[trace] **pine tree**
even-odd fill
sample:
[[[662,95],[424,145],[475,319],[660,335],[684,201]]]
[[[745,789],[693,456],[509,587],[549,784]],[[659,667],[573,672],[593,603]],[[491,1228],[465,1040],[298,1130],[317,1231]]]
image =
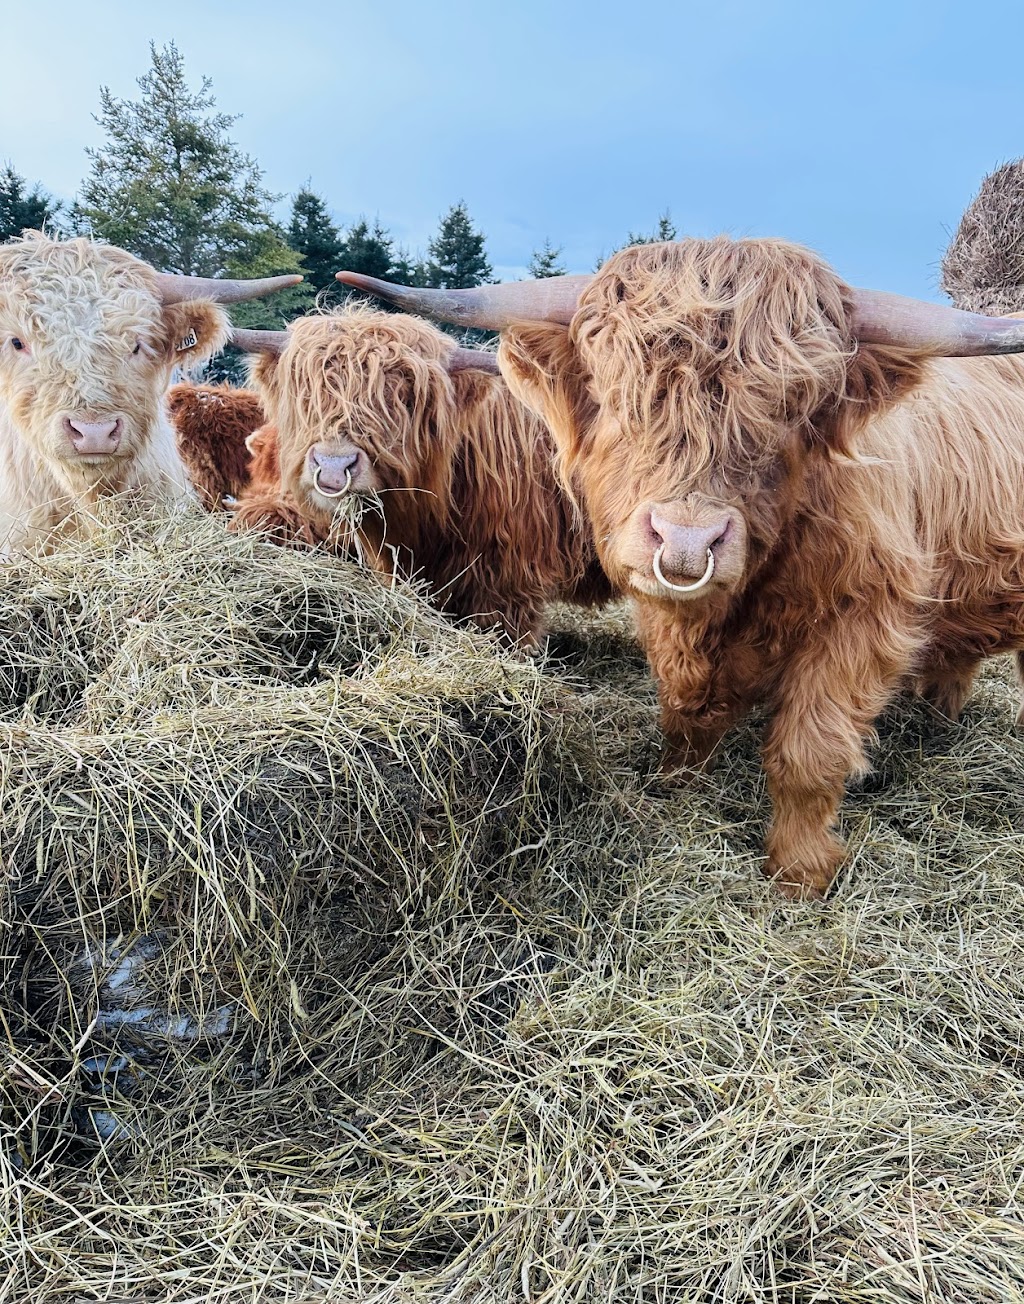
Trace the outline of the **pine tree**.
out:
[[[29,192],[25,179],[15,172],[12,164],[8,162],[0,173],[0,243],[21,235],[25,229],[41,229],[54,226],[61,210],[62,205],[43,192],[37,183]]]
[[[347,269],[378,278],[389,278],[393,264],[393,239],[377,218],[371,230],[365,218],[361,218],[345,235],[342,247],[343,266]]]
[[[484,251],[485,238],[482,233],[474,229],[465,204],[460,201],[442,218],[437,234],[427,247],[429,256],[426,266],[427,283],[433,288],[468,288],[488,282],[492,277],[492,269]]]
[[[336,288],[335,273],[344,266],[345,246],[338,228],[331,219],[325,201],[308,187],[307,183],[296,195],[293,201],[291,220],[287,236],[288,245],[302,257],[306,277],[315,291]]]
[[[542,248],[533,252],[528,268],[531,278],[539,279],[560,276],[566,273],[565,267],[558,263],[558,258],[562,251],[561,247],[553,248],[550,242],[546,237]]]
[[[421,259],[413,259],[407,250],[400,249],[392,264],[389,275],[389,279],[398,284],[421,287],[426,287],[428,283],[428,271],[426,263]]]
[[[197,91],[187,84],[182,55],[172,43],[159,50],[151,43],[151,69],[137,81],[142,94],[138,101],[117,99],[106,87],[101,88],[101,112],[97,120],[108,136],[102,148],[86,150],[92,163],[76,213],[77,225],[144,258],[158,269],[189,275],[216,275],[231,267],[249,274],[248,257],[254,252],[261,266],[295,261],[270,213],[277,198],[264,188],[260,167],[230,139],[229,132],[237,117],[217,112],[210,79],[204,77]]]
[[[647,235],[630,232],[625,247],[668,241],[673,241],[677,239],[677,231],[671,220],[670,214],[667,209],[659,218],[657,226],[651,234]]]

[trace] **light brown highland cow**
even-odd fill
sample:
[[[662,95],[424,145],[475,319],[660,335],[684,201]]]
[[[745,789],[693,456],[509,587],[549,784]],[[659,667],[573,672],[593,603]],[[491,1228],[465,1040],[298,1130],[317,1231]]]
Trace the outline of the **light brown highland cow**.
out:
[[[610,581],[633,596],[643,639],[659,685],[667,764],[707,762],[732,723],[759,702],[771,710],[763,754],[775,812],[767,839],[766,871],[788,895],[819,895],[828,888],[845,851],[833,830],[846,778],[868,769],[864,748],[880,710],[904,682],[913,681],[946,715],[957,715],[983,658],[1013,649],[1024,668],[1024,360],[966,355],[1024,351],[1024,325],[848,287],[813,253],[782,241],[722,238],[627,248],[609,259],[596,275],[450,292],[401,289],[345,273],[340,278],[445,319],[506,330],[500,352],[502,370],[514,392],[547,420],[555,436],[565,480],[583,500]]]
[[[554,447],[546,425],[509,394],[492,353],[463,349],[432,325],[417,318],[350,306],[336,313],[299,319],[285,332],[235,332],[234,340],[257,355],[253,371],[268,417],[276,429],[283,490],[317,537],[355,545],[369,564],[385,573],[425,579],[435,602],[449,613],[500,629],[511,642],[528,648],[537,640],[544,604],[556,599],[586,604],[604,602],[611,594],[587,527],[579,524],[554,472]],[[236,519],[258,525],[274,506],[253,488],[241,496]]]

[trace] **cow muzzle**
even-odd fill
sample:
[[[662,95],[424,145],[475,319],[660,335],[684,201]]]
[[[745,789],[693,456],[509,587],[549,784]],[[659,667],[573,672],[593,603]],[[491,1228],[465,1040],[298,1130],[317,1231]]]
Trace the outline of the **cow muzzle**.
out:
[[[732,587],[742,572],[745,557],[743,523],[735,512],[723,506],[692,512],[685,510],[682,504],[650,504],[636,512],[628,536],[632,537],[630,551],[636,559],[632,565],[634,587],[652,596],[687,598],[708,590]]]
[[[121,442],[122,432],[122,421],[120,417],[113,417],[98,421],[65,415],[62,420],[63,431],[74,454],[83,457],[107,457],[115,454]]]
[[[727,515],[707,525],[680,524],[668,519],[656,510],[652,510],[650,517],[651,530],[658,541],[652,560],[652,569],[659,584],[675,592],[695,592],[708,584],[714,575],[716,563],[715,546],[720,545],[727,535],[731,521]]]
[[[321,497],[332,499],[342,499],[359,486],[362,454],[357,450],[335,451],[315,444],[308,453],[308,468],[313,488]]]

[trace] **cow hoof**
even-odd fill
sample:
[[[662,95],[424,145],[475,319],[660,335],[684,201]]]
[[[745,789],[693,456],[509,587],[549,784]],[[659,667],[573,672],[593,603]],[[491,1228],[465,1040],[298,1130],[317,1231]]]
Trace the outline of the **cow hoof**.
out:
[[[719,757],[717,739],[705,745],[696,740],[671,744],[663,742],[660,769],[662,774],[667,777],[678,773],[683,770],[710,772],[717,766]]]
[[[973,675],[960,678],[947,678],[923,681],[919,687],[920,696],[931,705],[940,715],[953,722],[958,720],[969,697],[973,686]]]
[[[835,840],[831,845],[810,856],[780,858],[777,854],[769,852],[763,864],[763,872],[773,883],[782,895],[792,900],[811,901],[823,899],[834,881],[837,870],[845,855],[845,848]]]

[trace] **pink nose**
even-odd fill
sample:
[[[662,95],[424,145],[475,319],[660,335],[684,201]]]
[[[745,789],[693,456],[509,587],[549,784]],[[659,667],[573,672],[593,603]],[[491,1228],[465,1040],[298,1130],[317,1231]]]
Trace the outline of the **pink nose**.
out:
[[[726,515],[708,525],[682,525],[668,520],[653,509],[650,518],[651,530],[657,541],[655,548],[661,547],[661,568],[666,574],[681,578],[698,578],[704,574],[707,566],[707,553],[727,535],[731,519]]]
[[[119,444],[121,435],[121,422],[119,418],[100,422],[90,422],[64,417],[64,428],[76,452],[82,455],[99,455],[108,454],[116,450]]]
[[[317,472],[315,482],[318,487],[330,494],[340,494],[350,487],[360,455],[358,451],[342,454],[330,453],[318,446],[310,448],[309,461],[311,471]]]

